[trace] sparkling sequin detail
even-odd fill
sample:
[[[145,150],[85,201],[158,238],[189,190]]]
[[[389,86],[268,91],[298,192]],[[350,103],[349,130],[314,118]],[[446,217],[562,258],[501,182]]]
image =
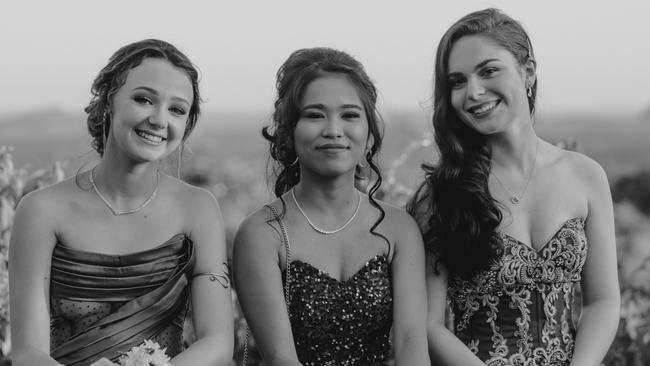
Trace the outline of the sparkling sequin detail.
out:
[[[378,255],[367,262],[360,270],[347,280],[339,281],[308,263],[297,260],[290,262],[289,291],[289,310],[293,336],[299,360],[306,366],[323,366],[336,365],[341,366],[384,365],[388,357],[390,348],[389,334],[392,324],[392,294],[390,268],[387,256]]]
[[[449,295],[454,315],[456,335],[482,360],[489,366],[521,365],[530,366],[561,366],[569,364],[573,353],[575,337],[575,327],[572,317],[574,285],[580,281],[582,268],[587,257],[587,244],[583,218],[574,218],[565,222],[547,243],[538,251],[510,236],[503,234],[504,254],[487,270],[479,273],[470,281],[454,277],[450,278]]]

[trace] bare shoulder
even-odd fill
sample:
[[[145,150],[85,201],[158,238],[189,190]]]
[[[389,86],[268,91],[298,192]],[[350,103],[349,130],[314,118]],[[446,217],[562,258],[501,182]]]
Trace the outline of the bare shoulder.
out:
[[[78,199],[77,194],[80,188],[77,181],[77,177],[75,176],[54,184],[32,191],[20,199],[18,206],[17,211],[25,213],[32,219],[39,218],[37,219],[49,218],[53,219],[57,217],[65,216],[66,212],[71,208]]]
[[[213,193],[206,189],[189,184],[174,177],[166,175],[161,175],[162,178],[169,191],[170,197],[172,197],[176,206],[180,208],[184,214],[193,217],[206,215],[214,215],[221,216],[218,202]]]
[[[272,213],[268,206],[264,206],[255,211],[245,218],[238,228],[235,238],[235,251],[244,251],[267,252],[271,253],[277,252],[281,244],[281,235],[277,226],[274,221]],[[274,207],[278,213],[282,212],[281,202],[277,200],[268,205]]]
[[[386,215],[384,219],[385,224],[391,231],[396,230],[404,230],[413,229],[417,230],[418,228],[414,219],[411,215],[402,209],[395,206],[389,203],[382,201],[377,201],[384,210]]]
[[[582,184],[588,187],[608,185],[606,173],[600,164],[591,158],[579,152],[569,151],[563,150],[558,148],[559,152],[559,158],[558,160],[564,170],[566,170],[579,180]]]
[[[391,204],[379,200],[378,202],[384,210],[386,215],[380,226],[382,232],[394,243],[396,248],[415,245],[420,247],[422,244],[421,233],[415,220],[410,214],[399,208]]]

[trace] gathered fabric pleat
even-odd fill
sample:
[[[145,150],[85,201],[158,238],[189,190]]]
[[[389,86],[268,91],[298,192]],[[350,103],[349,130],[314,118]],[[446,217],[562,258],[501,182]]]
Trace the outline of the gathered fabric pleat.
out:
[[[134,346],[154,337],[167,327],[182,313],[187,311],[190,287],[190,280],[195,258],[193,242],[185,235],[179,234],[157,247],[146,251],[125,255],[107,255],[76,250],[60,245],[55,246],[52,259],[50,298],[66,300],[117,303],[121,304],[115,311],[82,329],[78,329],[71,337],[51,349],[51,356],[59,362],[68,365],[85,365],[103,357],[114,360]]]

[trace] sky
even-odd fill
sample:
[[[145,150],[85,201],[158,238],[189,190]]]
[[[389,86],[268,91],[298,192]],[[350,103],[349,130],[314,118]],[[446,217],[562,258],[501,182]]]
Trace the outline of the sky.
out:
[[[172,43],[188,55],[201,71],[201,87],[205,111],[271,110],[275,94],[274,81],[277,69],[293,50],[304,47],[327,46],[347,51],[363,63],[379,89],[381,108],[415,110],[430,107],[435,47],[447,28],[466,13],[488,7],[497,7],[524,24],[532,40],[538,66],[538,111],[639,114],[650,107],[650,18],[650,0],[549,0],[545,1],[413,0],[326,0],[211,1],[129,0],[3,0],[0,23],[0,115],[12,115],[51,107],[80,113],[89,100],[91,82],[113,52],[125,44],[145,38],[159,38]]]

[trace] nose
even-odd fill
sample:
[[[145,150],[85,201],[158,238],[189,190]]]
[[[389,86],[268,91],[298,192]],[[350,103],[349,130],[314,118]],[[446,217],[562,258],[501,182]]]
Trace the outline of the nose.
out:
[[[486,92],[481,82],[474,77],[470,77],[468,81],[467,82],[467,97],[471,100],[476,100],[482,95]]]
[[[158,129],[161,129],[167,126],[167,114],[165,109],[161,107],[159,108],[153,108],[148,118],[148,121],[150,125]]]
[[[330,138],[338,138],[343,135],[342,126],[342,122],[339,118],[335,117],[331,117],[326,119],[324,129],[323,127],[322,136]]]

